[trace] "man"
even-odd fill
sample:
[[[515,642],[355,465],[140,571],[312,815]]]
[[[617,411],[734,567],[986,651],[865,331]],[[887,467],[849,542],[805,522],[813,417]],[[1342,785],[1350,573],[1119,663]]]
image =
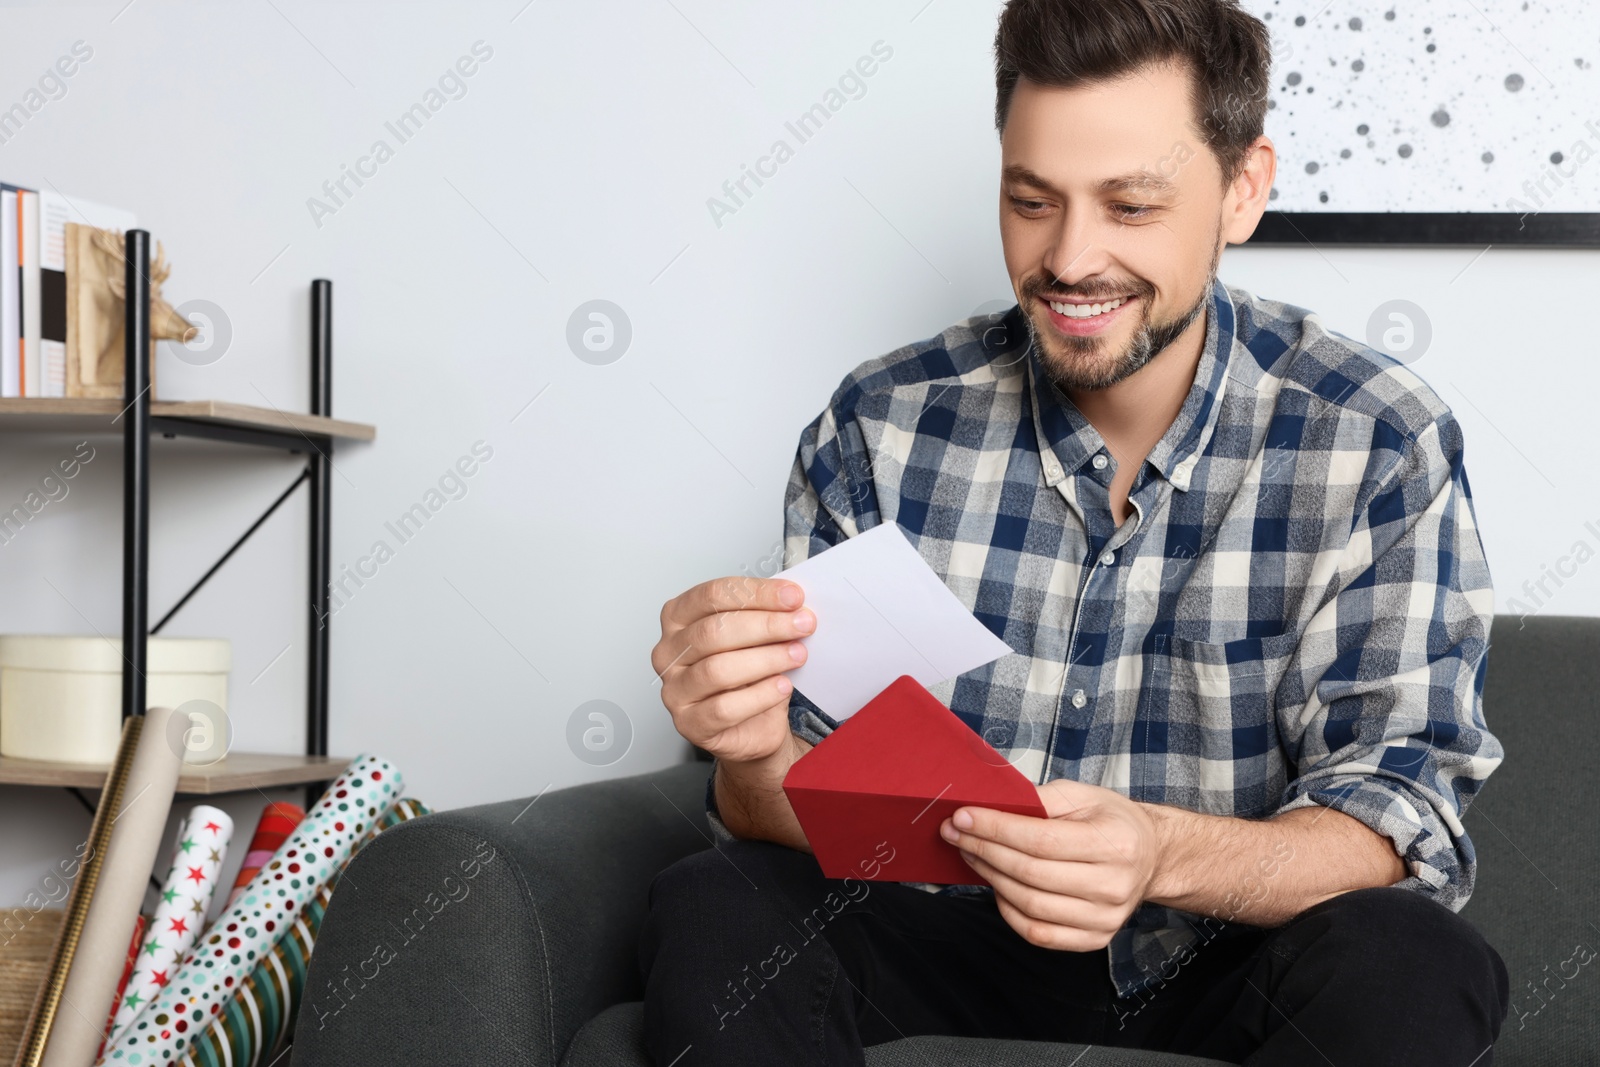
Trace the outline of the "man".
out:
[[[883,522],[896,522],[948,587],[1017,652],[932,690],[1036,784],[1049,819],[962,808],[940,830],[992,889],[824,880],[780,787],[787,769],[834,726],[783,674],[805,659],[799,638],[828,623],[802,607],[794,583],[719,578],[667,602],[652,659],[678,731],[717,757],[707,802],[719,847],[680,862],[657,878],[641,943],[647,1043],[657,1064],[864,1064],[863,1047],[916,1034],[995,1036],[1163,1049],[1259,1065],[1487,1064],[1508,1003],[1505,964],[1457,912],[1472,892],[1475,856],[1460,816],[1503,754],[1480,712],[1492,594],[1462,462],[1461,431],[1446,405],[1405,367],[1325,328],[1315,314],[1217,283],[1221,249],[1249,238],[1267,205],[1277,156],[1262,132],[1270,61],[1265,27],[1229,0],[1010,0],[996,35],[1001,237],[1018,304],[857,367],[802,436],[785,503],[788,565]]]

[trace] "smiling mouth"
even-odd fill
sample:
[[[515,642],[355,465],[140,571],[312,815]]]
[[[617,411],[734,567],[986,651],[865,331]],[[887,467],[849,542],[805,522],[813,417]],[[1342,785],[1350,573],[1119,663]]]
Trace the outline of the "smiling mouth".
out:
[[[1040,300],[1049,310],[1050,321],[1056,332],[1062,336],[1084,338],[1099,336],[1107,332],[1123,317],[1123,313],[1140,300],[1139,294],[1125,294],[1120,296],[1093,300],[1071,299],[1063,300],[1040,296]]]
[[[1070,319],[1089,319],[1114,311],[1132,298],[1125,296],[1096,302],[1046,301],[1051,310],[1057,314]]]

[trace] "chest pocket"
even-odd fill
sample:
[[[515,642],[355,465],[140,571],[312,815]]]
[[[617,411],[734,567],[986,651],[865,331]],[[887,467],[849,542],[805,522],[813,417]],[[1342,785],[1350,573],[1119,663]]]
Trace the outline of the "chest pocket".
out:
[[[1287,781],[1286,764],[1277,726],[1275,692],[1299,641],[1297,633],[1206,644],[1166,634],[1157,637],[1155,652],[1148,657],[1131,736],[1131,795],[1140,800],[1173,805],[1211,814],[1258,817],[1275,811]]]

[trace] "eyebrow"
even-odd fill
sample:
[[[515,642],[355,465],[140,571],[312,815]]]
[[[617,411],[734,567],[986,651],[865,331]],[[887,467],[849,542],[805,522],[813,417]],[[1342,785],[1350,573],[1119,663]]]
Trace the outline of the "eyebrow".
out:
[[[1096,192],[1104,195],[1122,192],[1140,192],[1150,194],[1161,194],[1175,192],[1177,188],[1175,184],[1159,175],[1143,170],[1100,180],[1095,186]],[[1060,192],[1050,181],[1020,163],[1004,167],[1002,174],[1003,180],[1029,185],[1056,194]]]

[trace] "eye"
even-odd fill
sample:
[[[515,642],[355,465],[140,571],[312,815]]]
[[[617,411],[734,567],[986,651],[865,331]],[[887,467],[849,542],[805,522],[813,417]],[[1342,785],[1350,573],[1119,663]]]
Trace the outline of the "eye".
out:
[[[1016,209],[1024,215],[1035,215],[1042,212],[1049,207],[1045,202],[1012,196],[1011,201]]]
[[[1149,205],[1112,204],[1112,208],[1119,216],[1125,219],[1134,219],[1143,217],[1155,210]]]

